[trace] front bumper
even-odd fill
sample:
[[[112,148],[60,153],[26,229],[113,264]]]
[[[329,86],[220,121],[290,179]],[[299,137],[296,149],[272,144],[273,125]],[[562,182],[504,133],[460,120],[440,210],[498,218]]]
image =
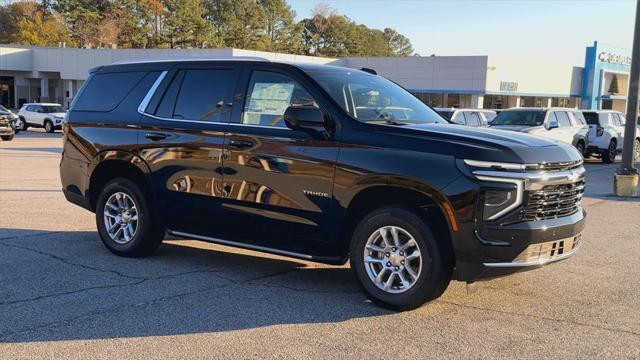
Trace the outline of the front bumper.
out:
[[[13,135],[15,132],[12,126],[0,126],[0,135],[4,136]]]

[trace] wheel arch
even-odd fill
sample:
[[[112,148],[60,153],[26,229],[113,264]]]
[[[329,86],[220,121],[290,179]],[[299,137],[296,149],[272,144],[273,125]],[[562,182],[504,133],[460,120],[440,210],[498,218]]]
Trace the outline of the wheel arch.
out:
[[[109,150],[97,154],[91,162],[89,166],[89,185],[87,191],[87,197],[92,211],[94,211],[98,197],[103,186],[109,181],[117,177],[124,177],[133,181],[141,187],[142,191],[151,196],[149,189],[150,179],[150,169],[144,160],[132,153],[124,151]]]
[[[393,176],[395,177],[384,177],[387,181],[373,181],[369,179],[366,186],[358,186],[358,190],[352,191],[344,211],[340,233],[346,256],[348,256],[348,250],[352,235],[357,225],[368,213],[385,206],[400,206],[409,208],[424,220],[434,232],[437,238],[449,249],[451,254],[455,256],[453,246],[453,232],[457,231],[457,224],[452,205],[442,193],[432,186],[416,180]]]

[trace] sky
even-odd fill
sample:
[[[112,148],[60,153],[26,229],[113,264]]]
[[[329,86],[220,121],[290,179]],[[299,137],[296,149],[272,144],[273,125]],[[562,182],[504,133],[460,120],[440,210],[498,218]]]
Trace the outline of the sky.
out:
[[[355,21],[373,28],[391,27],[410,39],[416,52],[422,56],[437,55],[495,55],[537,59],[580,66],[584,65],[585,48],[595,41],[630,49],[632,45],[635,9],[635,0],[538,0],[534,1],[514,0],[478,0],[474,1],[460,0],[411,0],[349,0],[329,1],[307,0],[287,0],[296,14],[298,20],[308,17],[314,7],[319,3],[325,3]]]

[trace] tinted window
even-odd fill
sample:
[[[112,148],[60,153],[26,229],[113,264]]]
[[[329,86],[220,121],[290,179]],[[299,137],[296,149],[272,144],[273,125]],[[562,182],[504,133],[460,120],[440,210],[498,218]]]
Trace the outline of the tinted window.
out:
[[[237,79],[236,72],[232,70],[212,69],[204,70],[186,70],[182,82],[177,98],[172,118],[204,121],[223,121],[222,117],[231,109],[229,105],[235,88]]]
[[[34,111],[34,106],[30,106],[32,105],[26,107],[26,111]]]
[[[46,105],[47,106],[42,106],[43,112],[46,113],[53,113],[64,112],[64,108],[62,106],[58,106]]]
[[[184,77],[185,71],[179,71],[174,78],[161,99],[155,114],[157,116],[165,118],[173,118],[176,98]]]
[[[555,113],[555,114],[559,127],[570,127],[571,125],[570,121],[566,112],[560,111],[556,112]]]
[[[481,121],[477,112],[466,112],[465,115],[467,125],[470,126],[476,127],[481,125]]]
[[[598,113],[592,112],[584,112],[583,114],[585,119],[586,119],[587,124],[592,125],[599,125],[599,117]]]
[[[115,73],[97,74],[93,76],[82,90],[79,97],[74,105],[73,110],[80,111],[98,111],[105,112],[113,110],[139,82],[147,73],[143,72],[124,72],[122,73]]]
[[[302,106],[306,105],[317,106],[316,102],[306,90],[296,82],[290,78],[284,75],[276,73],[260,71],[255,71],[252,74],[247,93],[241,123],[255,125],[285,127],[283,116],[286,109],[290,106]]]
[[[619,115],[616,113],[611,113],[612,120],[613,124],[617,126],[621,126],[622,124]]]
[[[484,112],[483,114],[487,122],[491,122],[497,115],[496,113],[490,112]]]
[[[501,112],[496,116],[491,125],[515,125],[538,126],[542,125],[544,121],[545,116],[545,112],[541,110],[516,110],[512,111],[505,111]]]
[[[442,116],[444,118],[448,120],[452,120],[453,111],[443,110],[437,110],[438,114]]]

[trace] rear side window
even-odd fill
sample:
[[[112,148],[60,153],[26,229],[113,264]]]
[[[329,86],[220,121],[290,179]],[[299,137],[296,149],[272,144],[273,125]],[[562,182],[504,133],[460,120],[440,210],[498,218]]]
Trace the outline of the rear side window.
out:
[[[236,71],[229,69],[196,69],[192,70],[183,70],[184,73],[171,118],[178,119],[183,119],[213,122],[219,122],[223,121],[223,115],[229,112],[231,108],[231,99],[236,86],[237,77]],[[160,110],[166,112],[166,107],[161,103]],[[177,75],[176,80],[181,78]],[[166,100],[170,101],[170,97]]]
[[[73,108],[76,111],[91,111],[106,112],[111,111],[117,107],[120,103],[133,89],[147,73],[145,72],[123,72],[121,73],[113,73],[97,74],[92,77],[83,89]]]
[[[582,114],[584,115],[584,117],[589,125],[600,125],[599,122],[599,117],[598,113],[592,112],[586,112]]]

